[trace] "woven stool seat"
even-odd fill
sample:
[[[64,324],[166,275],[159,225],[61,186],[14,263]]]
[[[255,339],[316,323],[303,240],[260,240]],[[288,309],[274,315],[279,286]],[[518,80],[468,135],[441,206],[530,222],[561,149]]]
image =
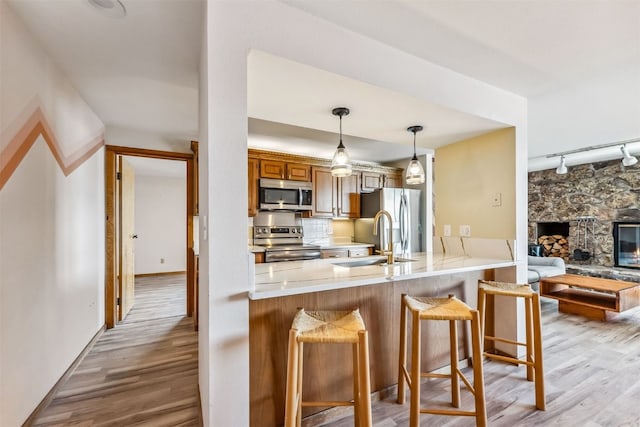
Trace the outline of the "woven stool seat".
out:
[[[524,359],[496,351],[483,350],[483,355],[488,358],[504,362],[522,365],[526,365],[526,376],[528,381],[535,381],[535,395],[536,407],[544,411],[546,407],[544,385],[542,337],[541,328],[541,313],[539,295],[531,289],[529,285],[481,280],[478,283],[478,307],[480,315],[481,329],[481,336],[486,343],[502,343],[526,348],[526,353]],[[520,298],[524,299],[525,319],[525,342],[490,335],[486,333],[486,315],[487,295],[494,296]]]
[[[463,302],[454,297],[448,298],[417,297],[405,295],[404,300],[408,309],[412,311],[419,312],[420,319],[427,320],[472,320],[471,308]]]
[[[286,397],[285,408],[285,427],[301,427],[302,407],[354,406],[354,419],[356,427],[371,427],[372,423],[370,388],[368,334],[363,320],[358,309],[350,311],[318,311],[299,308],[293,320],[289,332]],[[353,400],[339,400],[327,401],[303,400],[303,351],[307,343],[316,344],[334,343],[339,344],[347,344],[352,347],[353,363]],[[330,368],[326,371],[321,375],[331,375]]]
[[[528,284],[521,285],[512,283],[491,281],[479,281],[479,287],[483,289],[486,294],[501,295],[519,297],[529,297],[533,294],[533,290],[531,288]]]
[[[366,329],[362,318],[358,310],[348,311],[308,311],[300,309],[293,320],[291,328],[298,331],[297,339],[299,342],[314,343],[357,343],[359,338],[358,332]]]
[[[485,427],[487,422],[484,392],[484,383],[481,359],[482,351],[480,337],[480,325],[479,312],[470,308],[468,305],[451,295],[447,298],[421,297],[402,295],[401,303],[399,367],[397,402],[403,405],[407,386],[411,393],[409,423],[410,427],[418,427],[420,423],[420,414],[475,417],[477,427]],[[422,337],[421,326],[422,321],[449,321],[450,373],[446,374],[430,372],[424,373],[421,368]],[[454,409],[434,407],[426,408],[421,406],[421,378],[448,378],[451,382],[451,404]],[[466,377],[459,367],[457,321],[469,321],[472,343],[473,377],[473,384]],[[474,395],[474,411],[458,409],[461,404],[460,391],[460,381]],[[407,338],[409,324],[411,328],[411,340],[410,369],[408,363]]]

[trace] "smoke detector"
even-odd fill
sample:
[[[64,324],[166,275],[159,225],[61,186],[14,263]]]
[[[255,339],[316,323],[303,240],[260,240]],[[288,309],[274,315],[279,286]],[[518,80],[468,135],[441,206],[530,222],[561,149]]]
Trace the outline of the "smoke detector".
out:
[[[88,0],[89,4],[98,10],[104,15],[113,18],[121,18],[126,16],[126,9],[123,3],[119,0]]]

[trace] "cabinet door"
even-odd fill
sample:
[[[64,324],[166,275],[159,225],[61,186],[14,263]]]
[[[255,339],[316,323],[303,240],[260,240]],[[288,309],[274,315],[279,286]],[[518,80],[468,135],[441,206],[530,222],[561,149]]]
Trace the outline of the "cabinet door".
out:
[[[360,218],[360,205],[359,182],[359,174],[352,174],[351,176],[340,178],[338,180],[338,185],[337,200],[338,204],[337,209],[337,217],[356,218]]]
[[[403,186],[403,177],[401,173],[399,174],[388,174],[385,176],[384,185],[385,188],[402,188]]]
[[[258,209],[258,159],[248,159],[248,216],[251,217],[256,216]]]
[[[330,168],[318,168],[314,167],[312,170],[313,194],[313,199],[312,216],[317,217],[333,217],[334,213],[335,183],[336,179],[331,174]]]
[[[285,179],[285,162],[281,161],[267,160],[260,160],[260,177],[263,178],[281,179]]]
[[[286,175],[288,180],[303,181],[307,182],[311,180],[310,166],[301,164],[287,163],[286,166]]]
[[[362,172],[361,177],[361,188],[362,192],[371,192],[382,187],[383,176],[379,173],[371,172]]]

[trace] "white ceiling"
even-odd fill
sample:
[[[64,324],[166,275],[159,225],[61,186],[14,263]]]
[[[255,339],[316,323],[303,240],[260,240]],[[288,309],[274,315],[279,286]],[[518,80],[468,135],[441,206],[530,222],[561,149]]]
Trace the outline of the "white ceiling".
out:
[[[570,86],[578,86],[592,80],[595,75],[606,74],[623,66],[640,63],[640,1],[636,0],[435,0],[388,0],[369,2],[350,1],[300,0],[281,0],[286,3],[337,24],[397,48],[490,84],[527,97],[536,96]]]
[[[614,75],[615,70],[640,65],[640,0],[579,1],[573,0],[384,0],[372,1],[280,0],[285,3],[381,42],[487,83],[528,97],[530,101],[556,93],[571,98],[576,87]],[[204,0],[122,0],[129,14],[123,19],[106,18],[82,0],[5,0],[23,20],[67,74],[71,81],[108,127],[128,128],[186,140],[197,138],[198,74]],[[348,106],[353,112],[343,120],[345,135],[409,145],[412,136],[402,129],[417,123],[426,125],[426,130],[418,135],[418,145],[433,147],[502,126],[496,123],[425,105],[378,88],[312,69],[300,74],[284,74],[277,78],[268,74],[284,64],[299,72],[306,66],[272,58],[262,61],[263,75],[250,68],[250,115],[259,119],[336,133],[338,122],[329,110],[336,106]],[[310,75],[320,78],[327,85],[310,85],[285,110],[271,95],[285,84],[303,85]],[[554,152],[576,148],[576,142],[566,138],[550,145]],[[365,100],[382,96],[386,101],[367,104]],[[339,96],[333,89],[338,86],[344,89]],[[386,105],[382,109],[370,105]]]
[[[149,131],[165,136],[190,140],[198,136],[198,77],[203,18],[203,0],[122,0],[128,15],[120,19],[106,17],[84,0],[6,0],[62,68],[86,101],[107,126]]]
[[[423,102],[415,98],[259,51],[251,51],[248,60],[248,115],[253,118],[335,133],[339,133],[339,119],[330,112],[335,107],[348,107],[351,113],[343,118],[343,134],[392,144],[369,144],[361,149],[368,150],[367,159],[351,154],[355,159],[378,161],[387,161],[410,157],[413,152],[405,146],[413,144],[413,134],[406,130],[411,125],[423,125],[425,130],[417,134],[416,145],[432,149],[507,126],[505,124]],[[338,138],[333,136],[329,145],[319,146],[310,140],[288,147],[294,152],[304,154],[309,151],[326,151],[329,158],[333,155]],[[344,143],[350,151],[355,142],[345,138]],[[249,145],[254,146],[256,139],[249,137]],[[405,147],[393,147],[403,143]]]

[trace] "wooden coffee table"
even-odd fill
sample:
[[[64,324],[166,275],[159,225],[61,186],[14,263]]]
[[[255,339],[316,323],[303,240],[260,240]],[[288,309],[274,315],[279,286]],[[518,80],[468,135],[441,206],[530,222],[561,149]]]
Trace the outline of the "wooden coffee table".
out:
[[[565,313],[582,315],[592,319],[606,321],[611,312],[622,312],[640,305],[640,283],[629,282],[570,274],[567,274],[548,278],[540,279],[540,295],[546,297],[559,300],[558,311]]]

